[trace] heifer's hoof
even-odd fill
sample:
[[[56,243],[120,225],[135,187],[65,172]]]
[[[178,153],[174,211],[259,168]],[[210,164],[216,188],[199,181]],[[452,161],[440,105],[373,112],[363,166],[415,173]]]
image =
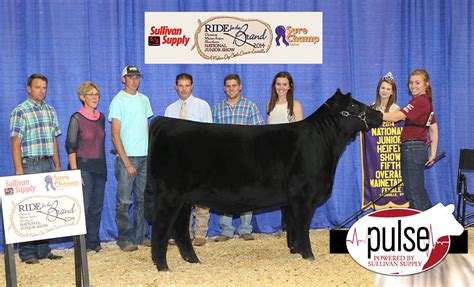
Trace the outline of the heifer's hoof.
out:
[[[299,253],[300,253],[298,249],[292,247],[288,248],[290,249],[290,253],[294,254]]]
[[[308,256],[302,255],[303,258],[310,261],[314,261],[315,259],[314,255],[306,255]]]
[[[199,259],[197,258],[190,257],[186,257],[183,259],[187,262],[192,263],[200,263]]]
[[[169,271],[169,269],[167,265],[165,264],[155,264],[157,268],[158,271],[161,272],[165,272]]]

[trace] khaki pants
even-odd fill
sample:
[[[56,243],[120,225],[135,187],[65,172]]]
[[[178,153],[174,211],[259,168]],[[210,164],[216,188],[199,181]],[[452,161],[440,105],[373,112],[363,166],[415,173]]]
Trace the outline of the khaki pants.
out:
[[[189,227],[190,225],[190,237],[193,238],[207,238],[208,224],[210,216],[209,208],[201,206],[196,205],[195,208],[194,212],[191,213]],[[193,217],[195,218],[195,223],[194,234],[192,229]]]

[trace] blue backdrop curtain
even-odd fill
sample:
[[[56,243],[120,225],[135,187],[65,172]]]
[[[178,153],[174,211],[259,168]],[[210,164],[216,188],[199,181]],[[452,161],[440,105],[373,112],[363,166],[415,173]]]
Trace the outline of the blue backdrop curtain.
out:
[[[93,81],[99,85],[101,96],[99,109],[107,115],[109,102],[121,88],[120,73],[125,65],[138,65],[143,74],[140,91],[149,97],[155,115],[163,115],[166,106],[177,99],[174,83],[176,73],[185,72],[194,75],[194,94],[212,105],[225,97],[223,90],[223,76],[229,73],[239,73],[243,82],[243,95],[256,102],[263,114],[269,97],[272,78],[278,71],[287,70],[294,76],[296,98],[301,99],[306,117],[316,109],[339,88],[346,92],[351,92],[356,99],[369,104],[374,101],[377,82],[387,71],[392,71],[398,86],[398,104],[403,106],[411,99],[406,88],[408,74],[415,68],[424,66],[430,73],[434,94],[434,104],[439,126],[439,150],[447,152],[448,157],[426,172],[427,189],[433,202],[454,203],[459,148],[474,148],[474,134],[471,122],[474,100],[468,93],[474,74],[473,46],[474,26],[474,4],[471,0],[409,1],[395,1],[377,0],[355,1],[234,0],[230,1],[203,0],[117,1],[83,1],[73,0],[37,1],[0,0],[0,40],[2,46],[0,72],[0,132],[0,176],[12,175],[14,171],[10,152],[9,119],[11,110],[26,98],[26,80],[30,74],[38,72],[45,74],[49,79],[47,102],[56,108],[63,133],[59,138],[62,165],[65,169],[68,161],[64,146],[69,116],[81,106],[75,91],[82,81]],[[216,11],[229,12],[262,11],[323,11],[323,65],[249,65],[229,64],[207,65],[144,65],[144,13],[148,11]],[[338,165],[333,193],[329,200],[315,212],[312,228],[332,228],[361,207],[361,186],[359,144],[357,140],[349,144]],[[113,155],[107,158],[109,173],[100,234],[102,241],[116,239],[115,210],[115,197],[116,181],[113,175]],[[276,232],[279,227],[279,212],[259,213],[253,221],[256,232]],[[210,224],[209,236],[218,234],[217,216],[213,214]],[[109,123],[107,129],[107,151],[112,148]]]

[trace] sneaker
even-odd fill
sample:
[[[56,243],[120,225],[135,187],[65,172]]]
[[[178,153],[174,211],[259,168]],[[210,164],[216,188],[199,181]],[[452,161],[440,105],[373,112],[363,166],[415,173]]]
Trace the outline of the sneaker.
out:
[[[245,234],[240,235],[241,238],[247,241],[250,240],[255,240],[255,236],[253,234],[249,233]]]
[[[202,246],[206,244],[206,239],[204,238],[202,238],[198,237],[200,238],[195,238],[193,241],[193,245],[196,246]]]
[[[63,256],[52,254],[54,253],[50,253],[47,257],[48,259],[53,260],[57,260],[63,258]]]
[[[145,239],[143,243],[141,245],[145,246],[146,247],[151,247],[152,245],[152,243],[150,239]]]
[[[232,238],[225,235],[219,235],[219,236],[215,238],[215,242],[222,242],[227,241]]]
[[[120,248],[123,252],[130,252],[138,250],[138,246],[134,244],[130,243],[126,244],[126,245],[122,247],[121,245]]]
[[[38,264],[39,262],[39,260],[37,258],[33,257],[31,258],[29,258],[23,261],[24,263],[29,264]]]

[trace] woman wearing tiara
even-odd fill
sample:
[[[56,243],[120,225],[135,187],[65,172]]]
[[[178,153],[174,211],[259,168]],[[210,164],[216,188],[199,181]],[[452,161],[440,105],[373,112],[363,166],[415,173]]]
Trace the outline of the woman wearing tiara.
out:
[[[379,79],[376,91],[376,101],[370,106],[380,112],[396,112],[400,110],[400,107],[395,103],[397,99],[397,88],[392,73],[389,72]],[[367,131],[362,138],[362,144],[365,150],[364,155],[364,169],[367,174],[367,178],[371,177],[371,173],[378,169],[374,163],[368,163],[370,162],[369,158],[374,156],[381,161],[377,151],[379,147],[379,144],[377,140],[374,141],[375,136],[372,136],[372,131]],[[374,205],[374,209],[380,209],[390,207],[403,207],[406,203],[405,199],[402,197],[391,195],[387,196],[386,198],[379,201],[377,200],[385,197],[388,192],[382,192],[382,188],[373,188],[369,186],[366,192],[370,195],[369,200],[376,198],[380,195],[374,202],[377,206]],[[395,159],[394,165],[389,169],[399,171],[400,161]],[[400,155],[398,151],[393,151],[392,154],[396,154],[399,158]],[[383,123],[381,127],[386,126]]]
[[[379,80],[377,88],[376,97],[376,101],[372,104],[372,108],[373,108],[381,112],[388,112],[392,113],[400,110],[400,107],[395,103],[397,99],[397,88],[392,74],[393,73],[389,72]]]

